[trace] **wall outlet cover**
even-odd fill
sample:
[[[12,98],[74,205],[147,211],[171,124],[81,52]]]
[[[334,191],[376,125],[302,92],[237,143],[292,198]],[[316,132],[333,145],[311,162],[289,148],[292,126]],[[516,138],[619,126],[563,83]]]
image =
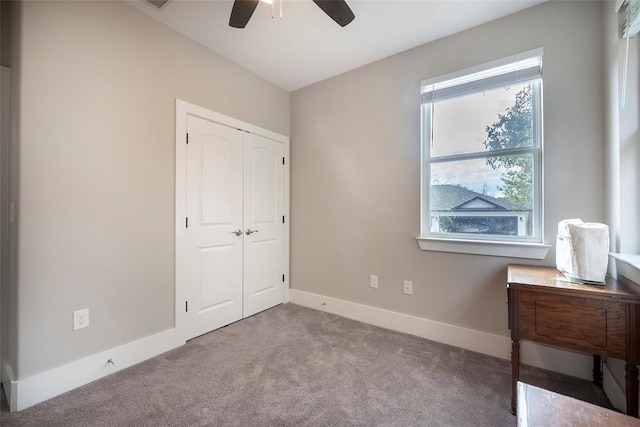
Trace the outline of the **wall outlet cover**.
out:
[[[89,310],[88,308],[79,310],[73,312],[73,329],[74,331],[85,328],[89,327]]]
[[[373,288],[378,288],[378,276],[376,275],[370,275],[370,287]]]

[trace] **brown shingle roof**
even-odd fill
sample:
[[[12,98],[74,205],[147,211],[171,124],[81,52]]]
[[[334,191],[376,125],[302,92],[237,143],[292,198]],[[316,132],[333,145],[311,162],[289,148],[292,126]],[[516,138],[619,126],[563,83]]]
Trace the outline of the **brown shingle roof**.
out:
[[[517,204],[502,198],[496,198],[478,193],[470,190],[463,187],[449,184],[442,185],[432,185],[430,188],[430,193],[431,211],[438,211],[472,210],[485,211],[530,211],[531,209]],[[475,199],[480,200],[494,207],[470,209],[465,209],[463,206]]]

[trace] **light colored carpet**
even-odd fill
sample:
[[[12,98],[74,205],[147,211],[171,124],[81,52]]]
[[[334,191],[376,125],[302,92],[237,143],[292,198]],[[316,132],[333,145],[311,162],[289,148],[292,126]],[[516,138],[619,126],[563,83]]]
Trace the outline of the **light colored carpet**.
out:
[[[184,346],[17,413],[7,413],[5,404],[0,414],[2,426],[297,426],[514,426],[516,421],[510,410],[510,362],[361,323],[327,313],[287,303],[190,341]],[[523,366],[522,380],[610,408],[603,391],[586,381]]]

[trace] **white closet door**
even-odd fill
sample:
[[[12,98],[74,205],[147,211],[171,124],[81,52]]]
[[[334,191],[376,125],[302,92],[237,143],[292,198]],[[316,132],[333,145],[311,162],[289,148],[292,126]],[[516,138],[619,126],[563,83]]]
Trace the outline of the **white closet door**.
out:
[[[283,302],[283,245],[284,185],[283,144],[251,133],[245,133],[244,156],[244,224],[245,231],[244,254],[244,318]]]
[[[189,139],[187,146],[187,209],[188,225],[186,231],[186,279],[188,291],[187,312],[188,338],[192,338],[241,319],[243,312],[242,298],[243,280],[243,224],[243,133],[236,129],[195,117],[189,116],[187,120],[187,128]]]

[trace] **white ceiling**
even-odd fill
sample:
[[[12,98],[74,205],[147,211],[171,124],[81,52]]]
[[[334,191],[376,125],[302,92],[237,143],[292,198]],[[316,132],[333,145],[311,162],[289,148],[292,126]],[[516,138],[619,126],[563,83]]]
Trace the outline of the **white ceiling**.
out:
[[[283,0],[283,20],[278,19],[280,0],[276,0],[276,18],[271,19],[271,6],[261,1],[245,29],[230,28],[228,22],[233,0],[192,1],[188,0],[172,0],[160,11],[141,0],[128,2],[134,7],[288,91],[292,91],[408,49],[502,17],[541,3],[546,0],[346,0],[356,17],[352,23],[343,28],[330,19],[312,0]]]

